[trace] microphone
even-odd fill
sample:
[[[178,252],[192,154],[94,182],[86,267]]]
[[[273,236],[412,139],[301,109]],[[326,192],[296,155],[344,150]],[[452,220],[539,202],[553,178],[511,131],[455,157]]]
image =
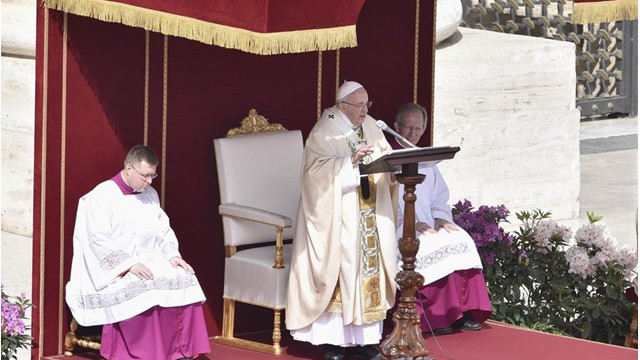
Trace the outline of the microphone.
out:
[[[377,120],[376,122],[376,126],[382,130],[392,135],[397,139],[401,141],[407,145],[413,148],[417,148],[419,147],[413,144],[408,140],[394,130],[389,127],[388,126],[385,122],[381,120]]]

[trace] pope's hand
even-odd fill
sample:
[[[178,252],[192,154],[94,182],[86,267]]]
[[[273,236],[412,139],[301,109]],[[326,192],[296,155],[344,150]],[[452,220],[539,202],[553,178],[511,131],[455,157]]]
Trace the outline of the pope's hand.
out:
[[[148,280],[153,279],[153,274],[145,265],[141,263],[138,263],[134,265],[129,269],[129,272],[135,275],[139,278],[144,280]]]
[[[356,151],[351,157],[352,163],[355,164],[357,163],[365,157],[372,154],[373,152],[372,148],[375,144],[369,144],[363,146]]]
[[[170,261],[171,265],[175,268],[179,266],[183,268],[185,272],[192,274],[195,274],[195,272],[191,266],[185,261],[180,257],[173,257]]]

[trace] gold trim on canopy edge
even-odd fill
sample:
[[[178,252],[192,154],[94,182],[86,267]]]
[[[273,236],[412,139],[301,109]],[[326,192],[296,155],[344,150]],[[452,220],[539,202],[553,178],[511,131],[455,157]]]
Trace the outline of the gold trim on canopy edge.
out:
[[[217,24],[187,17],[120,3],[97,0],[43,0],[44,6],[51,9],[108,22],[118,23],[168,35],[198,41],[203,43],[260,55],[268,55],[316,51],[335,50],[340,48],[357,46],[356,25],[351,25],[331,28],[263,33]]]
[[[616,0],[614,1],[606,1],[583,3],[573,3],[572,23],[577,24],[582,24],[610,22],[626,20],[630,21],[638,19],[638,0]]]

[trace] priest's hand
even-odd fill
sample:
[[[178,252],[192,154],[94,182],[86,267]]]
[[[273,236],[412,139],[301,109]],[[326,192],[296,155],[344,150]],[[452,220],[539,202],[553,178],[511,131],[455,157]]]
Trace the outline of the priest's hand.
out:
[[[151,271],[143,264],[142,263],[138,263],[134,265],[129,269],[129,272],[135,275],[139,278],[144,280],[148,280],[153,279],[153,275]]]
[[[416,231],[423,233],[427,232],[431,233],[435,233],[437,231],[432,228],[426,223],[422,222],[417,222],[416,225]]]
[[[457,226],[457,225],[454,224],[447,221],[447,220],[436,218],[435,221],[435,230],[436,232],[443,228],[448,232],[454,231],[458,231],[459,230]]]
[[[172,257],[170,261],[171,265],[175,268],[179,266],[183,268],[185,272],[192,274],[195,274],[195,272],[191,266],[185,261],[180,257]]]

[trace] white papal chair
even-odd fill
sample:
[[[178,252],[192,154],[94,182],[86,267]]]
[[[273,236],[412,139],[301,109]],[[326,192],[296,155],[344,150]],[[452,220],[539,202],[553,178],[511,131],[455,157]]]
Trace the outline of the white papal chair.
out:
[[[222,217],[225,251],[225,265],[223,298],[224,304],[222,334],[213,341],[225,344],[273,354],[281,354],[281,312],[286,306],[286,293],[291,252],[289,244],[283,245],[283,239],[292,239],[300,193],[300,172],[303,144],[302,135],[299,130],[289,131],[279,124],[271,124],[253,109],[239,127],[229,131],[226,138],[214,139],[220,195],[219,213]],[[234,337],[235,301],[268,308],[274,310],[272,345]]]

